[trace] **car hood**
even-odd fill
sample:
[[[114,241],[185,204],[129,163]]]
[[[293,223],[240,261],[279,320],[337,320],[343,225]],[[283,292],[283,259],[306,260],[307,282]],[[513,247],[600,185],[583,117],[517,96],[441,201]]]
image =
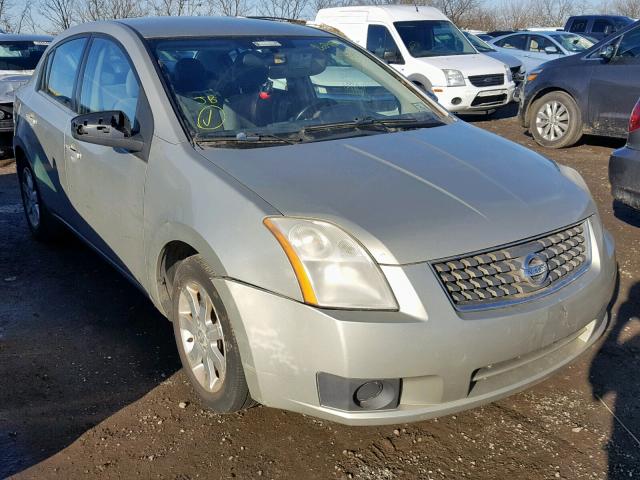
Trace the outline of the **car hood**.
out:
[[[15,95],[15,91],[27,83],[33,74],[33,70],[24,70],[20,71],[12,70],[0,70],[0,103],[12,103]]]
[[[296,145],[248,149],[204,148],[203,155],[263,198],[284,215],[321,219],[333,222],[352,234],[366,246],[378,262],[384,264],[407,264],[468,253],[524,239],[569,225],[594,213],[594,207],[589,193],[564,176],[553,162],[523,147],[460,121],[452,124],[426,129]]]
[[[494,52],[489,52],[483,53],[486,55],[502,63],[507,65],[509,68],[520,67],[524,64],[517,58],[511,55],[498,51]]]
[[[469,54],[467,55],[460,55],[429,57],[422,57],[417,59],[439,69],[453,69],[460,70],[466,78],[471,75],[498,74],[504,73],[503,62],[498,61],[483,54]]]

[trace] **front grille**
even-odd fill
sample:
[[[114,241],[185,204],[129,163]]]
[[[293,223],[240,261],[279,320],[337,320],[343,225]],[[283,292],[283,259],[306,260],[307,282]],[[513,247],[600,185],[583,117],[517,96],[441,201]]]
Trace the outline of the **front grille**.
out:
[[[482,96],[478,96],[472,101],[471,105],[472,107],[479,106],[483,106],[500,105],[504,104],[507,100],[507,94],[498,94],[500,95]]]
[[[454,305],[459,309],[464,310],[487,308],[496,308],[505,304],[518,303],[557,289],[574,279],[588,267],[590,255],[587,226],[586,222],[557,232],[518,244],[462,257],[438,261],[431,264]]]
[[[474,86],[479,87],[499,86],[504,84],[505,78],[505,74],[494,74],[490,75],[485,75],[469,76],[468,79]]]

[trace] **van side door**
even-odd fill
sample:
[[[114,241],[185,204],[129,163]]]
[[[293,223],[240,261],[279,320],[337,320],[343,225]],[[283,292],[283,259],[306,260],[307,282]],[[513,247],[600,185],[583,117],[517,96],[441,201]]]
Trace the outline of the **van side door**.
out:
[[[589,125],[592,131],[597,134],[620,137],[626,136],[629,117],[634,106],[640,96],[640,34],[640,27],[637,27],[614,39],[609,44],[615,44],[615,54],[609,61],[597,58],[599,52],[595,52],[594,66],[589,91]]]
[[[153,122],[150,108],[136,71],[124,48],[114,39],[105,35],[94,35],[89,45],[77,94],[78,112],[82,114],[115,110],[124,112],[131,124],[133,133],[140,133],[147,147],[141,152],[133,153],[123,149],[84,142],[67,135],[64,140],[68,152],[66,162],[72,203],[82,217],[81,234],[129,277],[143,285],[146,278],[145,256],[143,246],[143,200],[147,168],[148,150],[153,135]]]

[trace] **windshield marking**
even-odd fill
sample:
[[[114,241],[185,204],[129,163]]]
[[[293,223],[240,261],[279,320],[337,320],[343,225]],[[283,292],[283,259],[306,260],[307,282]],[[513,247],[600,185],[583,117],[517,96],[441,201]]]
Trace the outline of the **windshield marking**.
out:
[[[351,145],[347,144],[346,143],[345,148],[352,150],[387,166],[388,167],[403,173],[416,180],[432,188],[454,200],[471,210],[488,221],[488,217],[480,211],[462,199],[443,188],[410,171],[403,168],[375,155]]]

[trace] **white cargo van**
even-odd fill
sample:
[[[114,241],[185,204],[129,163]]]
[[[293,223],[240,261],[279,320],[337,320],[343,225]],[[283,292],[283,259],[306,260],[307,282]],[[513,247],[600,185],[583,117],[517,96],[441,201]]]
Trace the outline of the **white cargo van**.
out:
[[[515,87],[510,70],[506,65],[485,55],[478,53],[458,28],[440,11],[432,7],[395,5],[328,8],[319,10],[315,20],[315,24],[329,26],[338,30],[351,40],[378,56],[416,84],[426,90],[431,89],[442,105],[451,111],[490,110],[507,104],[512,100]]]

